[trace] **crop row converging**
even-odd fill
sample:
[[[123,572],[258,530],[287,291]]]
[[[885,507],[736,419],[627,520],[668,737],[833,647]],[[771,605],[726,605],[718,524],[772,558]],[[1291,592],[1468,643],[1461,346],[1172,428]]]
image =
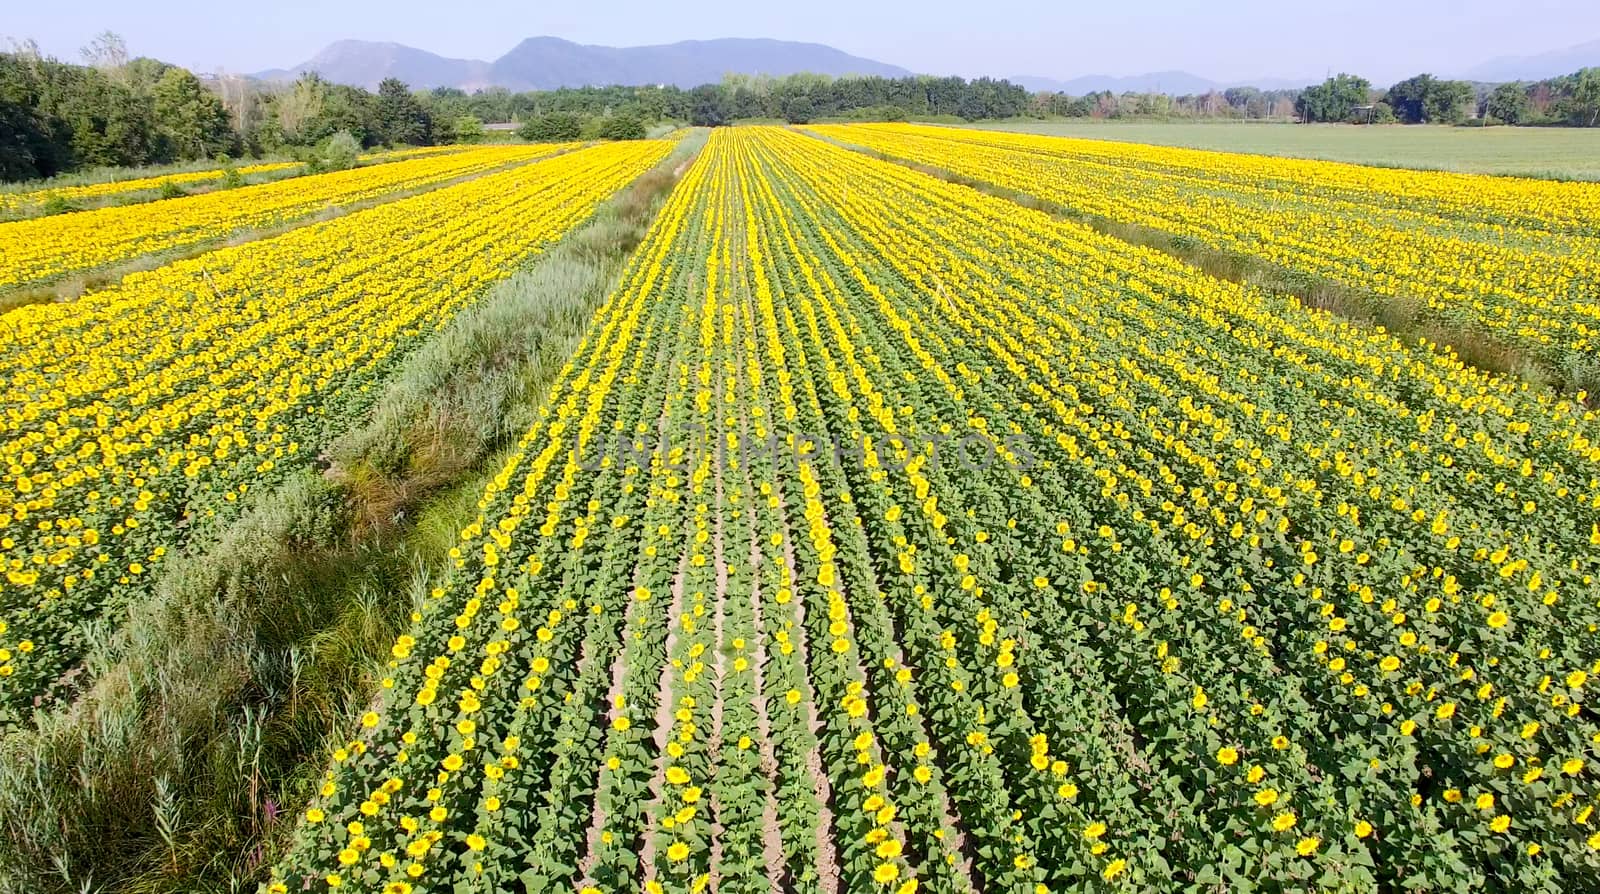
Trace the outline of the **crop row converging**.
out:
[[[1600,643],[1600,418],[1582,405],[1244,286],[1211,279],[1163,254],[787,130],[719,130],[679,185],[451,553],[453,566],[396,644],[376,703],[337,751],[271,889],[685,891],[764,891],[777,878],[800,890],[969,891],[1223,887],[1557,891],[1600,885],[1600,721],[1591,704]],[[1002,461],[965,469],[931,461],[929,444],[976,436]],[[799,431],[854,445],[843,460],[800,435],[786,453],[739,446]],[[1552,213],[1550,233],[1582,226]],[[604,451],[621,434],[635,450]]]
[[[147,595],[165,558],[222,530],[252,488],[271,487],[293,469],[309,467],[332,439],[352,425],[378,396],[389,370],[503,277],[589,217],[601,202],[664,157],[670,144],[648,141],[583,149],[284,233],[124,277],[117,285],[66,303],[24,306],[7,313],[0,331],[0,407],[0,724],[15,723],[55,686],[86,648],[86,628]],[[488,163],[535,157],[493,152]]]
[[[304,219],[320,212],[441,184],[462,177],[570,149],[575,144],[553,144],[542,146],[487,146],[460,151],[428,153],[391,162],[157,202],[109,207],[88,211],[0,223],[0,292],[109,268],[149,255],[159,256],[210,244],[240,232],[274,227]]]
[[[1459,327],[1528,352],[1534,358],[1587,379],[1600,372],[1600,184],[1372,168],[1339,163],[911,125],[833,125],[814,128],[827,137],[1029,195],[1087,217],[1145,228],[1212,249],[1261,260],[1303,277],[1321,278],[1409,309],[1390,316],[1417,314],[1445,334]]]

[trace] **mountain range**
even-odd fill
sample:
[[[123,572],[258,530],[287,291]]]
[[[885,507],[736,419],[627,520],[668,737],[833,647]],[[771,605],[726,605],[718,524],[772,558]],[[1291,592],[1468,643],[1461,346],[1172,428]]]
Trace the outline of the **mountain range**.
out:
[[[1466,75],[1470,80],[1497,82],[1519,80],[1537,80],[1569,74],[1587,67],[1600,67],[1600,39],[1558,50],[1530,56],[1514,56],[1497,58],[1468,70]]]
[[[1297,88],[1320,82],[1322,75],[1298,79],[1274,78],[1221,82],[1183,71],[1164,71],[1123,77],[1091,75],[1065,80],[1027,76],[1011,77],[1011,81],[1034,91],[1060,92],[1075,96],[1108,90],[1118,94],[1126,92],[1162,92],[1173,95],[1199,94],[1231,87],[1252,86],[1265,90]],[[1455,73],[1439,72],[1443,76],[1481,82],[1533,81],[1572,73],[1587,67],[1600,67],[1600,39],[1564,49],[1528,56],[1511,56],[1494,59]]]
[[[456,87],[469,91],[493,86],[518,91],[584,86],[665,84],[686,88],[720,81],[726,73],[785,75],[806,72],[835,76],[854,75],[906,76],[912,73],[904,68],[850,55],[826,45],[776,40],[735,38],[685,41],[670,44],[622,48],[580,44],[553,37],[530,37],[493,62],[449,58],[399,44],[350,40],[337,41],[300,65],[256,73],[254,77],[265,80],[292,80],[301,73],[314,71],[331,81],[374,90],[382,79],[395,76],[413,88]]]
[[[255,78],[285,82],[311,70],[334,82],[374,89],[383,78],[395,77],[416,89],[455,87],[469,92],[495,86],[517,91],[583,86],[664,84],[686,88],[718,81],[727,73],[781,75],[805,72],[835,76],[854,75],[907,76],[913,72],[901,67],[853,55],[822,44],[765,39],[730,38],[624,48],[582,44],[543,35],[526,39],[494,62],[446,57],[397,43],[339,40],[299,65],[256,73]],[[1164,71],[1126,76],[1088,75],[1065,80],[1034,76],[1015,76],[1008,79],[1028,89],[1079,95],[1095,92],[1163,92],[1174,95],[1197,94],[1239,86],[1278,89],[1296,88],[1320,81],[1321,77],[1291,78],[1272,77],[1245,81],[1218,81],[1183,71]],[[1542,54],[1494,59],[1453,75],[1477,81],[1533,80],[1570,73],[1588,66],[1600,66],[1600,40]]]
[[[1103,75],[1090,75],[1064,80],[1032,76],[1015,76],[1008,79],[1035,92],[1057,92],[1077,96],[1104,91],[1120,94],[1126,92],[1159,92],[1177,96],[1202,93],[1239,86],[1252,86],[1265,90],[1299,88],[1315,82],[1320,78],[1289,79],[1281,78],[1265,78],[1243,81],[1221,82],[1183,71],[1164,71],[1122,77]]]

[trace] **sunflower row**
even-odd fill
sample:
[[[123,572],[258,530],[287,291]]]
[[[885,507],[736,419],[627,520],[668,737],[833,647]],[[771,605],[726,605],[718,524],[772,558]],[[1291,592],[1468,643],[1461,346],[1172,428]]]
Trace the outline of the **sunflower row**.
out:
[[[1600,538],[1595,413],[1187,268],[1168,257],[789,131],[718,131],[678,188],[461,538],[446,578],[422,596],[414,628],[396,643],[381,700],[334,759],[271,890],[756,890],[770,885],[869,891],[1169,890],[1178,886],[1568,890],[1600,879],[1596,768],[1600,729],[1585,696],[1599,667],[1594,539]]]
[[[446,152],[434,152],[393,162],[197,195],[161,202],[102,208],[78,213],[0,223],[0,291],[100,269],[146,256],[207,244],[242,231],[288,223],[327,209],[440,183],[509,164],[531,160],[571,148],[575,144],[554,144],[546,146],[496,146]]]
[[[141,193],[153,193],[169,184],[178,188],[222,181],[228,172],[223,169],[208,169],[199,171],[173,173],[162,176],[143,177],[74,186],[62,186],[27,192],[0,192],[0,214],[24,216],[39,209],[52,199],[74,202],[106,199]],[[297,162],[269,162],[259,164],[238,166],[232,170],[238,175],[244,177],[288,171],[304,165]]]
[[[684,559],[678,540],[685,517],[682,475],[601,460],[594,474],[580,469],[579,453],[608,437],[644,438],[663,423],[666,405],[682,406],[681,373],[656,360],[674,329],[662,314],[645,317],[644,293],[669,282],[682,287],[666,251],[682,239],[684,197],[696,194],[703,167],[695,166],[681,185],[576,356],[563,372],[540,419],[484,493],[480,519],[463,531],[452,580],[430,591],[414,631],[395,643],[384,705],[363,720],[361,736],[337,752],[317,805],[306,812],[302,848],[280,869],[287,878],[310,872],[319,884],[400,891],[433,886],[438,878],[481,879],[485,887],[525,873],[530,886],[546,871],[572,874],[585,850],[612,846],[620,837],[612,829],[633,829],[628,843],[638,840],[644,788],[654,771],[648,756],[666,636],[667,595]],[[599,742],[610,739],[599,799],[610,807],[609,826],[586,845],[582,836],[592,819],[581,803],[545,814],[535,808],[546,800],[537,782],[547,773],[565,785],[597,786]],[[637,539],[643,551],[619,563],[604,561],[621,538]],[[580,637],[596,648],[581,662],[569,659]],[[568,579],[593,580],[592,597],[562,585]],[[617,860],[623,873],[637,871],[636,860]],[[537,535],[514,536],[524,524],[537,527]],[[604,506],[603,525],[589,521]],[[520,857],[510,845],[528,843]]]
[[[550,811],[571,817],[561,835],[542,825],[529,840],[514,811],[493,827],[457,828],[454,834],[429,827],[416,814],[392,817],[380,808],[405,791],[420,795],[414,805],[438,804],[450,795],[430,780],[432,767],[459,770],[456,747],[442,742],[428,749],[440,763],[422,762],[414,788],[394,774],[397,764],[410,765],[432,729],[451,729],[451,715],[414,717],[375,735],[374,746],[364,738],[345,748],[326,789],[327,804],[314,807],[308,819],[316,828],[340,817],[305,845],[312,858],[286,867],[284,884],[320,877],[324,883],[402,890],[411,885],[447,885],[450,878],[475,878],[481,871],[485,888],[494,889],[519,876],[531,887],[548,888],[572,882],[581,868],[583,886],[615,891],[643,883],[646,889],[695,890],[714,872],[723,883],[765,887],[765,878],[787,872],[797,883],[814,882],[821,874],[837,874],[850,890],[891,884],[895,890],[915,891],[924,878],[938,890],[972,888],[971,869],[959,865],[955,831],[950,827],[953,802],[940,783],[941,773],[925,713],[910,671],[897,656],[892,621],[879,602],[850,585],[853,579],[868,588],[875,572],[863,562],[852,518],[830,525],[829,512],[849,512],[848,505],[823,500],[822,474],[807,460],[797,475],[769,458],[757,460],[743,473],[735,444],[758,442],[771,435],[762,419],[802,419],[797,396],[817,413],[815,385],[808,381],[799,392],[787,381],[788,369],[780,362],[761,359],[784,349],[769,291],[763,286],[759,302],[741,296],[739,258],[760,257],[758,241],[765,238],[751,223],[769,215],[748,192],[754,178],[740,145],[718,138],[695,173],[714,163],[716,176],[703,203],[717,209],[728,202],[734,190],[726,185],[735,173],[745,223],[706,212],[697,221],[703,232],[720,233],[721,239],[704,237],[696,254],[706,257],[707,298],[700,302],[699,317],[678,318],[695,305],[662,301],[655,308],[669,323],[644,331],[642,344],[623,346],[636,364],[663,352],[649,341],[660,333],[699,333],[699,342],[679,342],[672,356],[707,357],[692,373],[687,363],[660,378],[672,383],[666,415],[659,410],[661,384],[651,384],[640,421],[616,426],[631,435],[691,432],[687,447],[699,460],[689,465],[681,448],[666,449],[651,469],[663,486],[682,485],[674,468],[684,467],[691,491],[717,495],[668,521],[647,516],[641,544],[633,534],[611,547],[611,555],[649,557],[643,567],[619,577],[635,608],[619,633],[633,633],[619,666],[607,675],[604,661],[577,668],[580,678],[615,679],[613,694],[598,703],[579,698],[584,689],[550,695],[577,724],[552,720],[562,731],[551,760],[519,753],[519,765],[563,767],[565,771],[542,783],[536,776],[508,794],[498,767],[487,775],[472,816],[497,815],[514,805],[571,803],[572,791],[594,791],[594,821],[586,840],[578,839],[590,811]],[[937,725],[959,724],[963,737],[959,749],[987,773],[961,773],[963,797],[993,817],[996,827],[1010,829],[1011,811],[1002,792],[984,788],[1001,774],[999,763],[972,713],[975,704],[958,684],[933,693],[935,706],[954,699],[966,705],[964,722],[945,710],[936,710]],[[1033,856],[1016,849],[1016,839],[1027,837],[1018,830],[990,836],[1007,847],[993,874],[994,885],[1031,890],[1036,869]],[[481,678],[469,679],[455,708],[472,716],[469,729],[479,733],[494,711]],[[462,844],[471,862],[446,864],[443,880],[421,861],[403,867],[400,852],[454,851],[450,838]],[[1061,799],[1067,768],[1048,758],[1037,735],[1023,747],[1051,768],[1039,786],[1053,802]],[[760,839],[758,819],[770,811],[783,843],[782,854],[762,853],[758,872],[751,842]],[[727,529],[744,517],[751,526],[751,564],[728,559]],[[443,610],[455,613],[457,630],[488,578],[469,586],[470,575]],[[758,752],[775,757],[771,778],[745,789],[749,774],[740,772]],[[555,664],[536,652],[519,660],[537,678],[540,691],[552,684]],[[584,584],[592,594],[595,581],[580,572],[551,583],[556,590],[540,604],[555,602]],[[375,753],[384,755],[357,776],[369,781],[346,796],[343,769],[352,761],[365,761]],[[498,530],[510,534],[505,523],[486,513],[484,521],[463,533],[468,539]],[[699,805],[708,800],[724,835],[708,841]],[[551,525],[540,529],[541,546],[560,556],[561,528]],[[1091,835],[1074,839],[1084,852],[1104,852],[1093,823],[1079,826]],[[498,540],[483,546],[495,569],[521,556],[501,554]],[[437,700],[437,686],[426,682],[412,699],[426,708]],[[663,567],[648,570],[663,555],[658,538],[681,538]],[[435,659],[423,664],[422,680],[438,680],[449,669]],[[412,656],[427,634],[421,631],[401,642],[397,655]],[[688,401],[693,380],[694,408],[687,423],[669,409]],[[527,725],[510,727],[520,750],[530,741]],[[542,502],[538,492],[528,490],[538,468],[525,480],[522,492],[533,506]],[[461,637],[442,644],[448,650],[471,650],[473,639]],[[725,408],[720,437],[708,440],[705,432],[720,429],[712,408]],[[1103,871],[1115,879],[1125,866],[1108,857]],[[577,500],[583,495],[562,492],[565,476],[552,492],[560,499]],[[575,741],[592,762],[587,768],[573,756]],[[703,736],[703,710],[711,708],[710,736]],[[810,738],[808,726],[820,722],[824,731],[820,740]],[[840,559],[840,537],[853,551],[848,563]],[[593,526],[579,518],[573,520],[573,536]],[[819,808],[824,799],[843,809],[837,816]],[[384,730],[386,720],[376,711],[371,718],[373,729]],[[645,504],[670,508],[673,504],[652,495]],[[767,634],[753,639],[739,634],[757,626]],[[536,555],[527,566],[547,569],[547,559]],[[645,613],[664,599],[671,605],[665,612]],[[489,641],[495,660],[511,653]],[[762,410],[752,410],[745,395],[758,395]],[[373,791],[371,782],[382,778],[390,791]],[[530,720],[543,715],[524,698]],[[745,718],[737,733],[726,727],[740,716]],[[757,495],[753,517],[743,500]],[[612,530],[626,529],[627,522],[614,517]],[[806,769],[815,761],[826,767],[821,774]],[[746,616],[743,605],[759,605],[759,623],[754,608]],[[593,496],[588,506],[613,504]],[[634,854],[642,852],[646,861],[642,871]],[[658,647],[669,660],[663,673]],[[591,484],[597,491],[606,489],[605,480]],[[873,719],[873,703],[879,703],[879,720]],[[763,382],[778,381],[775,394]],[[477,548],[466,548],[462,556],[474,556]],[[760,332],[765,347],[751,340]],[[764,656],[760,664],[744,654]],[[656,716],[648,727],[640,717]],[[573,779],[566,768],[585,774]],[[547,448],[540,458],[558,456]],[[633,395],[612,399],[632,403]],[[716,665],[705,659],[714,649]],[[447,808],[439,816],[446,819],[454,812]],[[639,475],[637,465],[623,474]],[[386,816],[381,826],[370,817]],[[609,369],[596,380],[611,379]],[[575,452],[567,462],[580,463]],[[924,637],[937,642],[937,632]],[[754,682],[759,669],[763,684]],[[397,678],[395,689],[406,691]]]
[[[1041,198],[1088,216],[1154,229],[1209,248],[1259,258],[1286,269],[1413,305],[1443,333],[1465,326],[1557,365],[1582,364],[1600,348],[1600,233],[1593,225],[1600,207],[1600,188],[1592,184],[1369,168],[1337,163],[910,125],[817,127],[818,134]]]
[[[128,276],[117,286],[68,304],[23,307],[12,314],[3,353],[7,382],[0,425],[0,558],[6,581],[0,612],[0,702],[12,723],[83,650],[85,626],[144,595],[163,560],[233,518],[249,493],[305,466],[372,403],[389,369],[498,280],[587,218],[599,203],[662,158],[669,145],[651,141],[581,150],[258,241]]]
[[[1226,727],[1292,726],[1260,737],[1307,772],[1293,732],[1396,727],[1396,762],[1370,754],[1367,785],[1405,783],[1390,803],[1402,819],[1448,766],[1458,782],[1435,808],[1491,841],[1530,828],[1525,850],[1548,859],[1556,840],[1566,839],[1572,866],[1593,867],[1592,841],[1581,829],[1592,811],[1594,720],[1575,703],[1595,666],[1593,413],[1461,370],[1441,358],[1409,356],[1386,338],[1357,336],[1332,321],[1276,304],[1265,314],[1242,289],[1204,281],[1172,261],[1028,213],[1020,227],[1016,208],[877,163],[829,155],[824,166],[853,185],[831,195],[836,208],[857,210],[842,231],[874,235],[885,276],[919,287],[938,316],[959,311],[963,295],[995,296],[972,306],[948,356],[925,367],[925,380],[954,369],[969,400],[979,385],[1007,381],[1042,419],[1027,441],[1040,452],[1054,444],[1094,474],[1058,498],[1062,509],[1094,492],[1109,499],[1053,526],[1061,554],[1102,554],[1120,573],[1071,574],[1094,615],[1138,636],[1102,645],[1105,663],[1159,664],[1164,677],[1190,677],[1189,685],[1166,684],[1171,714],[1215,717],[1224,708],[1212,680],[1250,681]],[[1175,612],[1197,596],[1234,634],[1226,661],[1204,627],[1177,626],[1195,648],[1181,655],[1177,635],[1148,642],[1147,653],[1121,655],[1158,626],[1148,612]],[[1304,754],[1327,780],[1374,744],[1365,731],[1345,750],[1308,738]],[[1300,639],[1302,682],[1277,705],[1262,698],[1285,654],[1275,638]],[[895,329],[928,341],[938,330],[929,318],[890,319]],[[1419,823],[1408,859],[1425,865],[1434,842]],[[940,192],[948,196],[940,217],[913,213]],[[982,417],[1024,421],[1003,399]],[[1211,748],[1197,747],[1171,764],[1201,766]],[[1272,783],[1269,766],[1247,766],[1250,784]],[[1545,879],[1563,870],[1535,859],[1527,872]],[[1282,785],[1257,793],[1268,808],[1283,803]],[[899,185],[890,198],[870,191],[874,176]],[[1211,569],[1194,552],[1227,543]],[[1504,416],[1505,438],[1480,429],[1494,415]],[[1433,427],[1454,405],[1468,410],[1441,431]],[[1325,855],[1328,835],[1293,842]],[[1525,810],[1542,798],[1532,817],[1505,812],[1506,796]],[[1353,701],[1372,713],[1372,720],[1345,720]],[[1192,570],[1152,581],[1148,567]],[[961,345],[983,344],[990,358],[964,356]],[[975,231],[1012,241],[974,246]],[[1446,457],[1420,443],[1445,435]],[[1022,608],[1043,621],[1043,606],[1030,600]],[[1133,532],[1118,531],[1116,516],[1131,517]],[[1219,579],[1227,584],[1219,598],[1204,595]],[[1335,496],[1321,479],[1347,480]],[[817,150],[794,148],[796,166]],[[1328,688],[1318,705],[1312,682]],[[1287,828],[1307,827],[1302,813]]]
[[[909,893],[917,888],[872,720],[849,706],[864,703],[861,659],[852,648],[843,586],[790,535],[803,498],[755,489],[728,450],[746,424],[741,373],[753,359],[734,301],[741,245],[738,186],[730,145],[718,138],[686,176],[550,399],[545,415],[485,495],[483,517],[463,533],[457,574],[427,602],[416,630],[398,643],[388,703],[340,755],[279,882],[400,891],[459,885],[497,891],[518,879],[531,888],[705,890],[713,872],[731,888],[767,890],[769,872],[789,873],[798,885],[841,872],[853,887],[890,881]],[[513,587],[522,612],[545,621],[531,636],[475,607],[493,599],[505,613]],[[589,601],[587,633],[551,627],[549,610]],[[467,761],[478,740],[516,747],[516,768],[487,753],[480,771]],[[803,588],[833,594],[828,612],[802,622]],[[514,537],[522,511],[542,516],[537,536]],[[764,815],[778,827],[782,853],[761,845]],[[815,792],[819,780],[836,794],[830,821]],[[570,641],[582,660],[558,662],[549,653]],[[803,542],[828,548],[824,529],[813,523]],[[833,825],[852,830],[849,847],[835,851]],[[763,765],[762,754],[782,755],[783,769]],[[819,718],[826,732],[812,736],[809,717]],[[819,628],[825,645],[807,646]]]
[[[74,202],[113,200],[118,202],[147,195],[152,196],[165,186],[188,187],[214,184],[225,180],[231,173],[241,177],[255,177],[272,174],[284,175],[306,166],[301,161],[262,163],[149,176],[140,176],[72,186],[58,186],[27,190],[0,191],[0,217],[31,217],[52,199]],[[462,146],[446,145],[372,152],[361,156],[361,164],[384,163],[463,150]]]
[[[473,147],[469,145],[457,144],[414,147],[403,147],[370,152],[362,155],[360,159],[363,163],[372,162],[386,162],[438,155],[463,151]]]

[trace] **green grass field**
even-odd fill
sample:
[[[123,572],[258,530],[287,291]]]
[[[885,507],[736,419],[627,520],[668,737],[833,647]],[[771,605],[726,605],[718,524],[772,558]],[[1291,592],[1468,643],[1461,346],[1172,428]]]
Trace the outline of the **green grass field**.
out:
[[[1309,125],[1286,123],[1204,122],[1130,122],[1024,119],[973,125],[980,128],[1238,152],[1289,156],[1388,166],[1563,179],[1600,180],[1600,129],[1558,128],[1471,128],[1391,125],[1387,126]]]

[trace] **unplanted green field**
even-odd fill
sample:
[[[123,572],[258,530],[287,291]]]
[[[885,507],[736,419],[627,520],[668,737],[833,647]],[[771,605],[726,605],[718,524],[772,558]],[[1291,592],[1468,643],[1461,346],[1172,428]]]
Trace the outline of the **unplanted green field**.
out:
[[[1491,127],[1481,128],[1394,125],[1372,126],[1317,124],[1222,122],[1115,122],[1084,120],[1024,120],[974,124],[977,128],[1328,160],[1375,165],[1564,179],[1600,180],[1600,129]]]

